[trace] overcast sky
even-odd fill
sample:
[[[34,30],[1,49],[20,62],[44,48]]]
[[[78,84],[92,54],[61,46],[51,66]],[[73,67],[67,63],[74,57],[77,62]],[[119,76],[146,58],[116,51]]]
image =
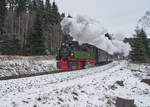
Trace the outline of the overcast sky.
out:
[[[97,20],[101,22],[104,26],[110,33],[124,33],[130,35],[134,33],[134,30],[138,20],[144,15],[147,10],[150,10],[150,0],[55,0],[57,3],[60,12],[65,12],[66,14],[70,13],[73,16],[79,15],[88,16]]]

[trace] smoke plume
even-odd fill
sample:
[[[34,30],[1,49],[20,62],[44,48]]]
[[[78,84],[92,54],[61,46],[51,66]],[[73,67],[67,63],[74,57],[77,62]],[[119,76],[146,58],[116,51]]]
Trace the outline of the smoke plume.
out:
[[[118,53],[123,53],[125,57],[126,56],[128,55],[130,50],[130,46],[129,44],[125,44],[122,40],[118,39],[117,40],[117,36],[113,36],[113,38],[114,39],[110,40],[104,35],[107,33],[107,30],[103,27],[101,23],[97,21],[87,17],[79,16],[79,15],[75,18],[64,18],[61,23],[63,30],[71,35],[74,39],[74,40],[79,41],[80,44],[85,43],[89,43],[89,44],[97,46],[97,47],[106,51],[111,54]],[[120,36],[122,36],[121,34]]]

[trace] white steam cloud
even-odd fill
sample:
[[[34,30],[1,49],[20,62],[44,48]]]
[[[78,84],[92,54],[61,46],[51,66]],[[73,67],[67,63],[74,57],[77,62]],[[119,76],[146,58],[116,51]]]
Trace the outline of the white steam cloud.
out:
[[[113,36],[113,40],[109,40],[105,35],[107,32],[107,31],[99,22],[87,17],[79,16],[79,15],[75,18],[64,18],[64,19],[61,24],[64,31],[68,33],[77,41],[79,41],[79,43],[89,43],[89,44],[97,46],[97,47],[106,51],[111,54],[118,53],[123,53],[125,57],[126,56],[130,53],[129,52],[131,49],[129,44],[125,44],[120,38],[122,39],[123,36],[121,35]]]

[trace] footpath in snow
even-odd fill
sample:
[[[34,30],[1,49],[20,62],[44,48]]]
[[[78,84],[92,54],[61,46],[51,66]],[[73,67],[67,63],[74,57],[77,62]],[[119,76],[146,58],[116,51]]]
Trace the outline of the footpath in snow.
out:
[[[126,61],[115,61],[107,65],[102,66],[78,71],[60,73],[58,74],[53,74],[26,78],[11,80],[4,81],[0,81],[0,107],[38,107],[55,107],[59,106],[68,107],[115,107],[115,102],[117,97],[129,99],[133,99],[136,106],[139,107],[146,107],[150,106],[150,86],[140,81],[144,78],[150,78],[146,76],[150,71],[150,65],[138,65],[129,63]]]

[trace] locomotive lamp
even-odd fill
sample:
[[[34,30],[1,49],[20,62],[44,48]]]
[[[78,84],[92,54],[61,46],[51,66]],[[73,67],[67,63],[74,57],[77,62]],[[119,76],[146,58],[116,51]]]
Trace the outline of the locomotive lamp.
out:
[[[71,53],[71,56],[74,56],[74,53]]]
[[[64,44],[66,43],[62,43],[62,46],[66,45]]]
[[[74,58],[74,53],[71,53],[71,58]]]

